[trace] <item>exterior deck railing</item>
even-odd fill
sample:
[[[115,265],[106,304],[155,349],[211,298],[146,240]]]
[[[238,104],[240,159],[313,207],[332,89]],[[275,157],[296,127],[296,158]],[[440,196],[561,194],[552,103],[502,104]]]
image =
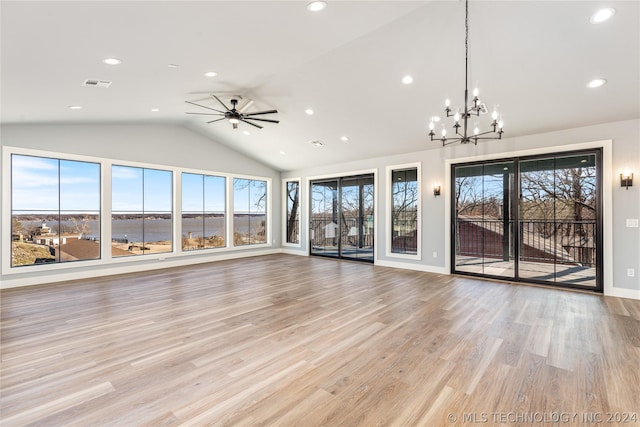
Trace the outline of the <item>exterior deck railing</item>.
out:
[[[596,222],[592,220],[524,220],[519,222],[520,259],[524,261],[577,264],[589,267],[594,267],[596,263]],[[459,218],[456,223],[456,254],[467,256],[503,259],[507,260],[513,256],[513,234],[514,222],[510,220],[506,222],[500,219],[475,219]]]

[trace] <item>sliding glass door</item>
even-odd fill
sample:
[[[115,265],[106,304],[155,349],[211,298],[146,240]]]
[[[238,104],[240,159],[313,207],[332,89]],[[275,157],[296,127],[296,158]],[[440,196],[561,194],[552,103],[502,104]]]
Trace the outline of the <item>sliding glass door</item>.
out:
[[[460,165],[455,165],[452,170],[452,178],[455,194],[452,204],[452,245],[453,273],[459,273],[596,290],[602,290],[602,244],[600,170],[600,150],[585,151]]]
[[[374,183],[373,174],[353,177],[347,177],[311,182],[311,190],[310,251],[312,255],[317,255],[366,261],[373,262],[374,238]]]
[[[454,211],[455,239],[455,271],[508,278],[515,278],[513,205],[514,183],[514,161],[460,166],[455,168],[455,207]]]
[[[597,288],[598,240],[598,217],[599,207],[597,167],[597,153],[586,153],[578,155],[557,156],[525,160],[520,163],[520,185],[521,191],[519,224],[520,247],[518,272],[520,277],[534,280],[566,285],[577,285],[582,287]]]

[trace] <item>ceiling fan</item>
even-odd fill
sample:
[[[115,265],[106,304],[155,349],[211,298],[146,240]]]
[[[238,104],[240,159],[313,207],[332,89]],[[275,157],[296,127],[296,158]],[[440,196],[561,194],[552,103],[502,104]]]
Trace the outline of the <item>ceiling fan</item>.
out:
[[[231,99],[230,101],[233,107],[229,108],[215,95],[211,94],[214,99],[224,107],[225,111],[213,108],[190,101],[185,101],[186,103],[210,110],[214,111],[214,113],[187,112],[187,114],[221,116],[222,117],[206,122],[208,123],[212,123],[227,119],[233,126],[233,129],[237,129],[239,122],[243,122],[258,128],[262,129],[262,126],[253,122],[253,121],[257,121],[273,123],[279,123],[278,120],[258,118],[252,116],[270,114],[274,114],[278,112],[277,110],[269,110],[247,113],[242,112],[236,108],[238,101],[237,99]]]

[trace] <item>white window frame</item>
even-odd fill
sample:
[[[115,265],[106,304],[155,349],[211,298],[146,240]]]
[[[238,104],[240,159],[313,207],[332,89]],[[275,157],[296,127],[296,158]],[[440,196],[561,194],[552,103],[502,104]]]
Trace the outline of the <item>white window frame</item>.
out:
[[[268,177],[218,172],[209,170],[201,170],[165,165],[121,160],[8,146],[3,146],[3,150],[1,175],[2,181],[2,241],[0,245],[3,254],[1,267],[3,276],[43,274],[49,271],[67,270],[71,272],[93,267],[100,267],[122,265],[129,263],[151,262],[155,260],[197,258],[209,254],[223,252],[237,252],[273,247],[272,220],[273,214],[272,179]],[[96,163],[100,165],[100,190],[101,194],[100,209],[100,228],[101,258],[94,260],[84,260],[80,263],[53,263],[28,266],[11,267],[11,199],[12,195],[11,180],[11,158],[13,154],[20,155]],[[112,183],[112,169],[113,165],[161,170],[172,172],[172,194],[173,248],[172,252],[125,257],[111,257]],[[226,178],[226,246],[219,248],[208,248],[196,251],[182,251],[181,239],[182,233],[182,172],[222,177]],[[265,243],[237,246],[233,246],[233,178],[249,179],[266,182],[267,193]]]
[[[282,246],[302,248],[302,241],[303,201],[302,194],[303,190],[301,177],[296,177],[294,178],[288,178],[282,179],[282,219],[283,217],[282,226]],[[288,211],[288,203],[287,184],[290,182],[297,182],[299,190],[299,204],[298,208],[299,228],[299,239],[298,243],[291,243],[287,242],[287,233]]]
[[[386,213],[385,236],[386,234],[387,244],[385,250],[385,256],[391,258],[418,260],[422,260],[422,250],[421,246],[422,236],[422,179],[421,162],[410,163],[394,165],[390,165],[386,167],[386,194],[387,196],[385,201]],[[416,254],[410,254],[396,253],[392,252],[392,241],[393,229],[392,225],[393,195],[393,188],[392,177],[394,171],[399,170],[413,169],[417,169],[417,189],[418,193],[417,208],[417,220],[416,241],[417,249]]]

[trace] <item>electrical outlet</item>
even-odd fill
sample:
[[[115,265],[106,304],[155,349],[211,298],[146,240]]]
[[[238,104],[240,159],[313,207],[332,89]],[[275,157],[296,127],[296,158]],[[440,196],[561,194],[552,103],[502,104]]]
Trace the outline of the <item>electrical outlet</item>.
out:
[[[437,251],[433,251],[433,255],[432,253],[433,258],[437,258],[438,256],[438,255]]]
[[[626,221],[626,227],[631,228],[638,228],[639,226],[639,219],[633,218],[627,218]]]
[[[630,277],[635,277],[635,270],[632,268],[628,268],[627,271],[627,276]]]

